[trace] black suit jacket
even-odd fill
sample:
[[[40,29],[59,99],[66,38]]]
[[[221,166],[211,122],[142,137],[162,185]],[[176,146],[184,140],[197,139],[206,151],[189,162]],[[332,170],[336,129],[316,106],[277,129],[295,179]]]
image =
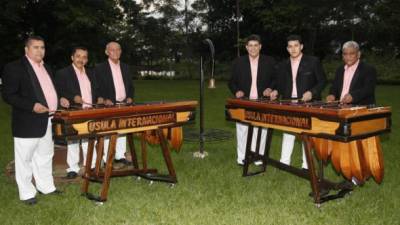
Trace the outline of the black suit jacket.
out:
[[[115,103],[116,101],[116,96],[114,83],[110,66],[108,60],[95,66],[95,71],[96,80],[98,83],[99,90],[98,97],[102,97],[105,99],[109,99]],[[134,89],[132,77],[132,74],[128,65],[120,62],[121,72],[123,77],[124,87],[125,85],[126,98],[130,97],[133,98],[134,93]]]
[[[40,103],[47,107],[47,103],[42,89],[34,71],[27,58],[25,56],[18,60],[10,63],[5,66],[2,79],[3,83],[2,95],[5,102],[6,102],[12,106],[12,133],[14,137],[27,138],[36,138],[43,137],[47,129],[48,121],[48,113],[43,113],[39,114],[32,111],[35,103]],[[52,80],[52,74],[50,68],[45,63],[45,67]]]
[[[367,105],[371,104],[375,104],[375,92],[376,78],[377,74],[375,68],[365,63],[360,61],[360,62],[357,68],[350,84],[349,92],[353,99],[352,104]],[[344,65],[341,65],[336,71],[335,77],[331,86],[329,94],[334,95],[336,99],[340,99],[341,94],[343,87]]]
[[[60,97],[64,97],[67,98],[71,103],[75,102],[73,100],[75,96],[82,96],[78,79],[74,69],[72,65],[71,65],[59,70],[56,72],[55,81],[57,90]],[[85,67],[85,71],[90,81],[91,85],[92,103],[95,104],[97,100],[97,96],[98,88],[93,71],[86,68]]]
[[[248,55],[244,55],[234,60],[232,64],[231,78],[228,84],[229,88],[233,95],[235,95],[237,91],[243,91],[245,97],[249,97],[251,87],[252,79],[251,73],[250,60]],[[258,96],[261,97],[263,96],[263,91],[267,88],[274,89],[275,84],[274,80],[275,76],[275,61],[271,56],[260,55],[259,57],[257,75],[257,86]]]
[[[321,93],[326,83],[326,76],[319,60],[315,57],[311,56],[303,55],[300,62],[296,78],[297,97],[302,98],[303,94],[308,91],[311,91],[313,100],[321,100]],[[280,96],[284,99],[290,99],[292,95],[292,90],[293,86],[292,81],[292,72],[290,59],[287,59],[279,64],[278,68],[277,77],[277,88]]]

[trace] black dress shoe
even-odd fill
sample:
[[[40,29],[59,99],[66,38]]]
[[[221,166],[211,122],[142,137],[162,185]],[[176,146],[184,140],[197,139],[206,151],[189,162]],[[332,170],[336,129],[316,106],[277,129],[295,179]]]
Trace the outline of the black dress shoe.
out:
[[[63,194],[63,192],[57,189],[52,192],[46,194],[44,195],[58,195]],[[43,194],[45,193],[43,193],[39,191],[38,190],[39,194]]]
[[[120,158],[122,159],[114,159],[114,163],[118,163],[126,165],[130,165],[132,163],[130,162],[124,158]]]
[[[25,200],[22,200],[22,202],[28,205],[33,205],[37,204],[37,201],[35,197]]]
[[[79,174],[73,171],[71,171],[67,173],[66,178],[67,179],[75,179],[78,175]]]

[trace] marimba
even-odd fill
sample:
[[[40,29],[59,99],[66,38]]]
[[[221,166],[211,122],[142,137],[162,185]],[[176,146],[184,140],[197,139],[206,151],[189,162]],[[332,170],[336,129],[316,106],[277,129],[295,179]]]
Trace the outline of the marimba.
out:
[[[194,122],[197,101],[180,101],[178,102],[157,102],[141,104],[127,105],[118,105],[109,107],[69,110],[56,111],[52,120],[53,124],[53,132],[55,140],[69,140],[87,138],[89,139],[88,150],[85,169],[81,191],[83,195],[92,200],[100,202],[106,201],[111,177],[116,176],[136,175],[147,179],[172,183],[176,183],[177,179],[168,147],[168,141],[174,149],[179,149],[182,143],[182,130],[181,126],[189,122]],[[114,157],[117,137],[122,134],[127,134],[127,140],[132,158],[133,169],[113,171],[112,165]],[[160,144],[162,152],[168,171],[167,175],[159,174],[156,169],[147,168],[146,139]],[[133,133],[139,134],[141,138],[141,167],[139,164],[133,141]],[[100,196],[96,196],[88,192],[90,181],[102,183]],[[101,170],[101,161],[103,157],[104,139],[110,138],[108,149],[107,160],[105,164],[105,168]],[[90,169],[91,164],[96,141],[96,150],[97,156],[95,170]]]
[[[226,119],[247,124],[249,125],[246,149],[245,164],[243,170],[243,176],[254,175],[265,171],[268,164],[310,180],[315,203],[319,206],[326,201],[342,197],[347,193],[352,190],[353,186],[351,182],[333,183],[323,177],[323,166],[330,158],[336,170],[350,180],[354,177],[362,183],[372,175],[379,184],[383,177],[383,157],[378,135],[390,131],[391,121],[391,112],[390,107],[376,107],[341,105],[337,103],[313,102],[307,103],[296,101],[280,101],[233,99],[228,99],[226,105]],[[269,151],[273,128],[299,135],[304,142],[307,161],[309,169],[305,171],[284,164],[269,157]],[[260,155],[258,151],[253,153],[250,149],[254,127],[261,127],[268,128],[265,156]],[[257,160],[263,160],[263,165],[259,171],[249,173],[249,164]],[[315,152],[319,163],[319,171],[316,171],[312,152]],[[331,189],[340,191],[336,195],[324,196],[321,192],[328,193]],[[260,143],[261,128],[256,142]]]

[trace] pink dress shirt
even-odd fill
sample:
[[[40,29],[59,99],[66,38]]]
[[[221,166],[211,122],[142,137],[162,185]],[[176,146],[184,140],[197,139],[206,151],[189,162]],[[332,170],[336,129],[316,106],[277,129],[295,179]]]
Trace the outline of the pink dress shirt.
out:
[[[91,84],[89,78],[88,78],[84,68],[83,67],[83,71],[79,70],[73,63],[72,65],[73,67],[77,77],[79,83],[82,100],[83,102],[82,107],[85,108],[90,108],[92,103]]]
[[[302,57],[302,53],[300,56],[295,59],[290,58],[291,65],[292,77],[292,92],[291,97],[294,98],[298,98],[297,93],[297,85],[296,81],[299,65]]]
[[[26,55],[26,57],[31,65],[37,77],[41,87],[46,100],[49,111],[49,112],[53,112],[57,110],[58,100],[57,94],[50,76],[44,66],[44,62],[37,63],[32,60]]]
[[[259,56],[258,56],[255,58],[254,59],[249,56],[251,71],[251,75],[252,79],[250,93],[249,98],[252,99],[256,99],[258,98],[257,81],[257,76],[258,66]]]
[[[357,62],[351,66],[344,65],[344,69],[343,86],[340,99],[342,100],[345,95],[349,93],[350,85],[353,78],[356,70],[359,64],[359,60],[357,60]]]
[[[126,96],[126,93],[124,84],[121,70],[120,63],[118,63],[116,64],[109,59],[108,59],[111,69],[114,84],[116,96],[116,101],[121,101],[125,100]]]

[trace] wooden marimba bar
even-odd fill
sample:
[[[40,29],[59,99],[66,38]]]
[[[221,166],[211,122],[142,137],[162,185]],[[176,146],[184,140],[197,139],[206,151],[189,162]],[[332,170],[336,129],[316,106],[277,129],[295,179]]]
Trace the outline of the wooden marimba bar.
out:
[[[370,107],[364,106],[342,105],[335,103],[313,102],[307,103],[295,101],[274,101],[262,100],[228,99],[226,105],[226,119],[232,121],[248,124],[249,128],[246,147],[246,152],[243,170],[243,176],[247,176],[265,172],[267,164],[310,180],[314,200],[317,206],[326,201],[342,197],[347,193],[352,190],[353,186],[351,182],[333,183],[323,177],[323,166],[330,159],[337,171],[341,173],[350,181],[354,176],[362,183],[372,175],[379,184],[383,179],[383,158],[378,135],[390,131],[391,121],[391,112],[390,107]],[[304,143],[307,161],[309,169],[305,171],[284,164],[269,157],[269,150],[274,129],[299,135]],[[268,129],[265,154],[261,156],[258,151],[254,152],[250,150],[254,126]],[[264,161],[261,169],[255,172],[249,172],[249,164],[258,160]],[[318,165],[319,171],[316,170],[313,155],[314,151],[319,161]],[[338,190],[337,195],[327,195],[330,190]],[[259,145],[261,134],[260,128],[257,137],[257,147]]]
[[[147,179],[172,183],[176,183],[177,179],[168,147],[168,140],[174,149],[179,149],[182,143],[182,125],[194,121],[197,101],[181,101],[179,102],[164,102],[143,104],[127,105],[119,105],[112,107],[94,108],[73,110],[57,111],[52,119],[53,125],[53,132],[55,140],[73,140],[85,138],[89,138],[88,150],[81,191],[83,195],[92,200],[104,203],[107,199],[111,176],[119,176],[136,175]],[[168,171],[168,175],[159,174],[156,169],[148,168],[147,163],[146,142],[149,130],[155,133],[156,137],[151,137],[152,140],[156,139],[160,145],[162,152]],[[116,143],[117,137],[122,134],[127,134],[127,140],[132,158],[133,169],[115,171],[112,166],[116,148]],[[133,141],[133,133],[139,133],[141,141],[141,159],[142,165],[139,164]],[[99,197],[89,193],[89,185],[90,181],[102,183],[101,191]],[[110,138],[107,157],[104,170],[101,168],[104,144],[104,138]],[[95,170],[90,169],[93,156],[93,152],[95,148],[97,155]]]

